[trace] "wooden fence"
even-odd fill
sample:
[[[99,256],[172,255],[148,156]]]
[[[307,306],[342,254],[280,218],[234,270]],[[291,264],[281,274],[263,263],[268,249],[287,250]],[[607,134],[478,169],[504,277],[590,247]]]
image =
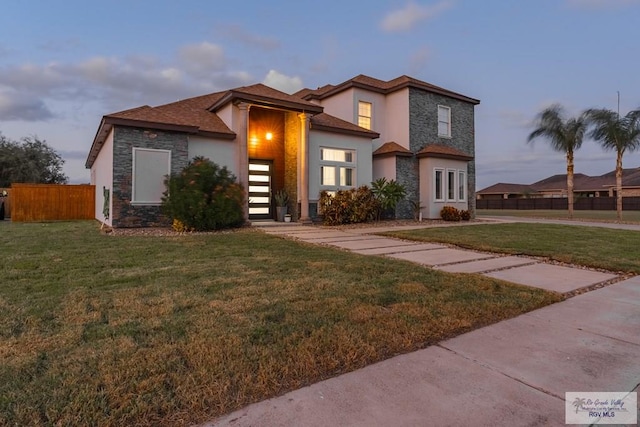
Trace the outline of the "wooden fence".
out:
[[[566,198],[513,198],[511,199],[480,199],[476,200],[476,209],[501,209],[524,210],[568,210],[568,202]],[[574,200],[574,210],[616,210],[616,197],[581,197]],[[640,197],[623,197],[623,210],[640,210]]]
[[[10,218],[11,216],[11,188],[0,188],[0,192],[1,194],[3,190],[7,192],[7,197],[3,198],[5,199],[0,199],[0,200],[4,200],[5,214],[5,218]]]
[[[60,220],[93,219],[95,215],[95,185],[60,185],[38,184],[12,184],[11,192],[12,206],[11,220],[17,222]]]

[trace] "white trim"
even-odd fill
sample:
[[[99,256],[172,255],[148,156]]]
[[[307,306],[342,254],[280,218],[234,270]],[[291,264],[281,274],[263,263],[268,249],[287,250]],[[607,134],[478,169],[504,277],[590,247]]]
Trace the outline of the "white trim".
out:
[[[154,206],[163,204],[161,200],[154,201],[152,200],[136,200],[136,157],[136,153],[140,151],[154,152],[159,153],[157,152],[167,153],[167,168],[166,173],[162,174],[163,183],[165,175],[170,175],[171,171],[171,150],[157,149],[144,148],[136,147],[132,147],[132,164],[131,187],[131,205],[152,205]]]
[[[452,127],[451,120],[451,108],[447,106],[441,105],[437,105],[437,129],[438,137],[447,138],[451,138],[451,131]],[[440,119],[440,115],[441,109],[447,112],[447,121],[446,119],[447,127],[447,133],[440,133],[440,122],[445,123],[445,121]]]

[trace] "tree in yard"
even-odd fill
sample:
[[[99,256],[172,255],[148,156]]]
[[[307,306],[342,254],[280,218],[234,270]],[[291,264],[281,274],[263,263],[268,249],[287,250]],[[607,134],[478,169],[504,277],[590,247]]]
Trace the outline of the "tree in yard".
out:
[[[64,161],[60,155],[44,141],[35,136],[22,138],[19,142],[10,140],[0,133],[0,187],[9,187],[13,182],[22,183],[67,184],[68,178],[62,171]]]
[[[626,151],[630,152],[640,148],[640,109],[634,111],[630,111],[626,116],[620,117],[618,113],[607,109],[591,109],[586,112],[591,128],[589,136],[599,143],[606,150],[616,150],[616,197],[617,219],[622,220],[622,177],[623,173],[622,160],[623,156]]]
[[[535,124],[535,128],[528,137],[528,143],[539,137],[542,137],[548,140],[552,148],[556,151],[562,152],[566,154],[567,167],[567,180],[568,214],[569,218],[573,218],[573,213],[574,195],[573,191],[574,165],[574,152],[581,147],[588,126],[586,114],[584,113],[577,117],[565,118],[563,106],[556,104],[547,108],[537,115]]]

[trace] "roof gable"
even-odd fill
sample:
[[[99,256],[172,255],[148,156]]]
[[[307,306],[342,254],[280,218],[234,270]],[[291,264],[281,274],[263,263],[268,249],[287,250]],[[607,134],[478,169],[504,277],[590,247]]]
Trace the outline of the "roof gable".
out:
[[[230,102],[240,102],[244,101],[268,107],[284,108],[295,111],[315,113],[322,113],[323,107],[294,95],[290,95],[262,84],[255,84],[255,85],[240,87],[228,91],[208,108],[210,111],[214,112]]]
[[[414,156],[412,152],[404,147],[393,141],[390,141],[385,143],[371,154],[375,157],[394,156],[409,157]]]
[[[366,75],[361,74],[336,86],[328,85],[319,88],[315,90],[305,89],[298,91],[295,95],[305,99],[323,99],[341,92],[350,88],[356,87],[384,94],[391,93],[409,87],[423,90],[477,105],[480,101],[426,82],[404,75],[389,81],[380,80]]]

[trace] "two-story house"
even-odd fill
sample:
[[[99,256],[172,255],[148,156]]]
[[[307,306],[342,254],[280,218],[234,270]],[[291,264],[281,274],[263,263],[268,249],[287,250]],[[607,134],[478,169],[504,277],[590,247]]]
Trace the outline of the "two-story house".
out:
[[[367,185],[379,177],[397,180],[407,188],[410,199],[422,201],[424,218],[436,218],[444,204],[473,211],[475,198],[474,139],[474,107],[479,101],[406,76],[386,82],[361,75],[336,86],[328,85],[316,90],[305,89],[292,95],[258,84],[191,98],[156,107],[144,106],[107,115],[102,118],[86,162],[86,167],[91,169],[91,183],[96,185],[96,219],[114,227],[138,227],[167,224],[159,209],[166,175],[179,172],[193,157],[202,156],[230,169],[247,191],[247,203],[244,210],[247,220],[270,219],[276,214],[272,195],[279,189],[286,189],[292,200],[290,208],[296,219],[305,222],[317,216],[317,201],[321,190],[333,191]],[[399,208],[399,216],[409,218],[413,214],[407,200]]]

